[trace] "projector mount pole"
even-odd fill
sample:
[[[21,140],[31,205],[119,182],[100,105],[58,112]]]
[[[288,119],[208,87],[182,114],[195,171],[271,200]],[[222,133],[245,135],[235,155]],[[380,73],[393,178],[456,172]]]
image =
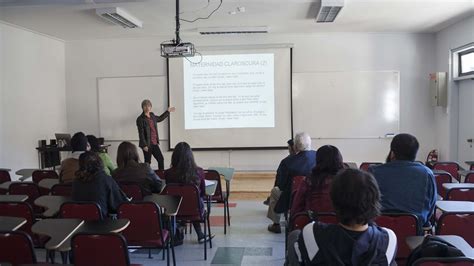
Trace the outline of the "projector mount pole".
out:
[[[176,0],[176,26],[175,33],[176,37],[175,44],[178,45],[181,43],[181,40],[179,35],[180,31],[180,26],[179,9],[179,0]]]

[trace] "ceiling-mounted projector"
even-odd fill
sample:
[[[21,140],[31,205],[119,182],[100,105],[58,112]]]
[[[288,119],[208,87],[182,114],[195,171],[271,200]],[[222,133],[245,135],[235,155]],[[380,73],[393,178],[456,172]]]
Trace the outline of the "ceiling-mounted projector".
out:
[[[177,43],[171,42],[169,43],[165,43],[161,44],[161,56],[168,58],[177,57],[191,57],[195,55],[195,48],[193,44],[188,42],[189,43]]]
[[[321,0],[321,4],[316,15],[316,21],[317,23],[321,23],[334,22],[335,19],[343,7],[344,5],[344,0]]]
[[[117,24],[125,28],[142,28],[143,23],[141,21],[130,14],[123,9],[118,7],[110,7],[106,8],[97,8],[96,10],[96,14],[105,19],[115,24]]]

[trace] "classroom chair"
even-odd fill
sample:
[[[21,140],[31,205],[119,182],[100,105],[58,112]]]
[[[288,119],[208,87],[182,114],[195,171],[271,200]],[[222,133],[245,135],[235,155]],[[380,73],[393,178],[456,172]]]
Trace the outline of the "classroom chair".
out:
[[[209,212],[205,209],[203,210],[200,204],[200,200],[199,189],[195,185],[189,184],[167,184],[161,193],[161,194],[166,195],[173,195],[182,197],[182,201],[176,219],[179,221],[191,222],[196,221],[204,224],[204,236],[210,239],[209,242],[210,248],[212,248],[211,230],[209,220]],[[204,241],[204,260],[207,260],[207,241]]]
[[[165,255],[164,251],[167,250],[167,264],[169,265],[170,256],[169,251],[171,244],[171,239],[169,231],[163,228],[162,215],[159,206],[152,202],[127,202],[121,204],[118,209],[118,218],[130,219],[130,224],[122,233],[127,241],[129,248],[147,248],[149,251],[149,257],[151,260],[151,249],[162,249],[162,259],[164,260]]]
[[[33,264],[37,263],[36,255],[34,249],[32,240],[28,234],[24,232],[20,231],[2,231],[0,234],[0,262],[4,262],[9,263],[13,265],[28,264]]]
[[[33,210],[36,216],[41,216],[45,209],[41,207],[34,204],[34,202],[37,198],[41,196],[40,188],[39,187],[36,183],[28,182],[15,182],[10,184],[9,189],[9,194],[14,195],[27,195],[28,197],[27,201],[33,208]]]
[[[60,215],[62,218],[75,219],[80,219],[88,221],[94,221],[102,219],[101,214],[101,208],[97,203],[93,202],[66,202],[61,205],[60,210]]]
[[[406,238],[409,236],[414,236],[423,234],[419,229],[422,226],[419,226],[419,221],[417,216],[412,214],[407,213],[395,212],[384,212],[379,216],[375,219],[375,223],[379,226],[391,229],[396,234],[397,238],[397,245],[398,247],[396,259],[401,261],[406,260],[411,252],[406,242]]]
[[[474,189],[468,189],[456,188],[452,188],[454,189],[450,189],[447,193],[446,199],[448,200],[457,201],[474,201]]]
[[[451,174],[447,173],[442,173],[440,174],[434,174],[436,184],[437,188],[437,192],[439,196],[445,197],[446,195],[446,191],[444,187],[443,186],[444,183],[451,183],[453,182],[453,178]]]
[[[462,237],[472,246],[474,246],[474,213],[443,213],[439,219],[436,230],[436,235],[457,235]]]
[[[228,194],[222,190],[221,175],[215,170],[204,170],[205,178],[207,180],[217,181],[216,191],[215,191],[214,195],[210,197],[211,202],[214,203],[219,203],[224,204],[224,234],[226,234],[227,226],[228,224],[230,227],[230,214],[228,198]]]
[[[11,181],[11,177],[9,173],[9,171],[5,170],[1,170],[0,168],[0,184],[2,183]]]
[[[74,261],[74,266],[101,266],[105,265],[124,266],[128,266],[130,265],[137,266],[140,264],[130,264],[129,254],[126,241],[123,236],[114,233],[94,234],[88,234],[80,233],[73,236],[71,244]]]
[[[368,171],[371,166],[381,165],[383,163],[379,162],[362,162],[359,168],[359,169],[364,171]]]
[[[51,195],[60,196],[71,197],[72,195],[72,184],[55,184],[51,189]]]
[[[457,162],[453,162],[448,161],[444,162],[437,162],[433,163],[433,170],[442,170],[447,172],[451,174],[454,178],[460,182],[460,177],[458,171],[462,169],[461,168],[460,166]]]
[[[474,183],[474,172],[472,173],[470,173],[466,175],[465,179],[465,183]]]

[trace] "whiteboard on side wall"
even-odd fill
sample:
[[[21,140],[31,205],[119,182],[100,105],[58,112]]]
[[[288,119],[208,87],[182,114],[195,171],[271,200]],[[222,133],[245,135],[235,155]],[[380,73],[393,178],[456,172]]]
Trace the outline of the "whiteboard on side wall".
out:
[[[313,138],[343,138],[347,139],[356,138],[382,138],[389,134],[395,134],[399,131],[400,109],[400,80],[398,71],[359,71],[355,72],[327,72],[293,73],[293,120],[295,132],[307,132]]]
[[[145,77],[116,77],[98,78],[98,102],[100,135],[108,141],[118,141],[127,140],[138,141],[138,133],[136,123],[136,118],[142,113],[141,106],[142,100],[147,99],[151,101],[153,106],[152,111],[158,116],[168,108],[167,97],[167,85],[166,76],[147,76]],[[158,123],[158,130],[160,139],[168,139],[168,118],[165,121]]]

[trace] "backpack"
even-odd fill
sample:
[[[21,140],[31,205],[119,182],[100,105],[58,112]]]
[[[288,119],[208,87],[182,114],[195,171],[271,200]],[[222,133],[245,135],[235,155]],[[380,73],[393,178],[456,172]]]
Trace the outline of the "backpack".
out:
[[[426,257],[455,257],[466,256],[460,250],[441,238],[434,236],[429,235],[424,238],[422,243],[411,252],[407,260],[407,266],[413,265],[415,261],[421,258]]]

